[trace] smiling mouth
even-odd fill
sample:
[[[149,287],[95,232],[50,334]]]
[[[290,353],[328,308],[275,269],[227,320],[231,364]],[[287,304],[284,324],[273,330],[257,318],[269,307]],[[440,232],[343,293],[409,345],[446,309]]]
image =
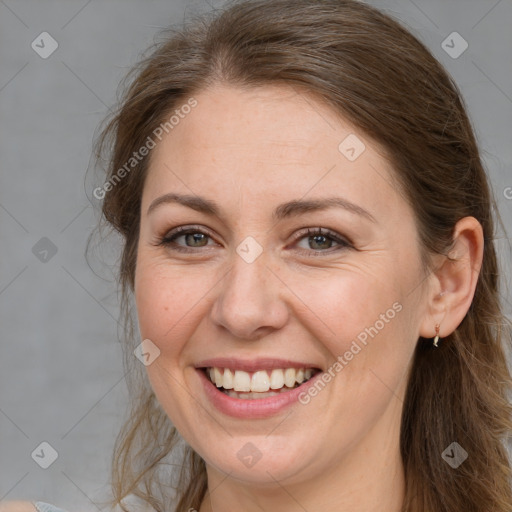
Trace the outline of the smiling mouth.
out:
[[[266,370],[261,370],[254,372],[249,372],[227,368],[209,367],[203,369],[208,380],[222,392],[233,398],[246,399],[260,399],[278,395],[278,394],[285,393],[300,386],[309,380],[322,370],[311,368],[293,368]]]

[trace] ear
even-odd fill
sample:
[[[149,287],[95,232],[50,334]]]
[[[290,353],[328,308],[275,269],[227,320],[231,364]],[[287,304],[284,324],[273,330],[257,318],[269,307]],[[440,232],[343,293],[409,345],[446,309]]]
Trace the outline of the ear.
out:
[[[435,266],[430,277],[430,285],[427,298],[427,310],[420,327],[420,336],[427,338],[433,338],[436,333],[436,324],[440,326],[439,335],[441,339],[454,332],[463,320],[472,303],[483,259],[484,241],[482,225],[473,217],[465,217],[456,224],[453,237],[453,245],[447,256],[440,255],[435,258]]]

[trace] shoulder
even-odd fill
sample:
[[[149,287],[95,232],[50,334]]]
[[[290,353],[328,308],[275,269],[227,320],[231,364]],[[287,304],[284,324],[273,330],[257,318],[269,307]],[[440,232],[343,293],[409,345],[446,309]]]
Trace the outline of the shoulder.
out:
[[[6,501],[4,502],[0,502],[0,512],[67,512],[62,509],[51,504],[39,501]]]
[[[4,502],[0,502],[0,512],[35,512],[37,510],[32,502],[26,501],[6,501]]]

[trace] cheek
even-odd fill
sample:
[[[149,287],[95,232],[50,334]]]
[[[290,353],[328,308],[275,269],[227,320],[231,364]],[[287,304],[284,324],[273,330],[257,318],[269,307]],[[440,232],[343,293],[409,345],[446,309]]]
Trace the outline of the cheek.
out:
[[[388,330],[388,326],[398,316],[396,303],[400,301],[400,293],[392,278],[382,278],[383,273],[372,273],[365,269],[350,269],[314,277],[310,276],[302,279],[295,279],[292,288],[294,293],[302,299],[301,307],[304,314],[296,313],[302,320],[310,318],[309,327],[323,344],[329,347],[331,353],[341,354],[350,348],[351,341],[358,338],[363,341],[369,336],[368,331],[374,332],[375,323],[378,331]]]
[[[368,420],[364,415],[380,414],[392,395],[391,389],[397,389],[410,359],[415,344],[406,342],[411,336],[410,314],[406,312],[400,277],[390,272],[371,272],[368,268],[343,272],[338,279],[326,276],[321,279],[308,279],[297,281],[294,290],[299,297],[307,297],[307,315],[297,313],[301,320],[310,319],[306,326],[327,352],[329,362],[328,373],[333,377],[331,392],[335,392],[334,408],[342,418],[349,411],[363,422]],[[356,413],[353,404],[364,402],[369,406]],[[328,394],[319,399],[328,407]]]
[[[135,278],[135,299],[141,339],[149,339],[161,350],[158,358],[150,365],[146,369],[149,380],[158,400],[175,426],[181,431],[194,433],[194,426],[188,423],[195,401],[190,405],[190,394],[183,391],[187,386],[183,369],[186,364],[185,352],[187,344],[204,313],[205,295],[205,275],[200,276],[186,267],[172,268],[157,258],[145,257],[145,253],[140,253]],[[193,416],[201,415],[201,411],[194,411]]]
[[[195,271],[190,267],[185,266],[173,268],[156,258],[152,259],[141,254],[137,267],[135,278],[135,298],[140,331],[142,339],[148,338],[159,347],[162,356],[176,355],[190,337],[198,322],[198,317],[203,314],[208,298],[208,290],[214,286],[214,280],[209,285],[208,272],[204,271]]]

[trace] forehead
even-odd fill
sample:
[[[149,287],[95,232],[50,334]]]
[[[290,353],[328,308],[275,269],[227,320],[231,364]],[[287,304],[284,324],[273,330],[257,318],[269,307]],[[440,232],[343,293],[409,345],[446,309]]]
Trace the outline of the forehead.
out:
[[[211,195],[227,199],[230,195],[243,192],[262,202],[267,202],[271,199],[297,199],[305,195],[315,196],[340,191],[358,201],[384,204],[396,192],[392,184],[391,167],[378,147],[338,114],[306,93],[287,86],[272,86],[245,88],[217,86],[194,95],[197,105],[173,127],[152,152],[149,171],[144,190],[143,205],[159,194],[178,189],[184,192]]]
[[[207,158],[221,157],[227,161],[231,152],[257,154],[259,160],[265,160],[270,163],[281,157],[281,161],[302,161],[304,156],[321,143],[324,148],[330,145],[332,149],[337,150],[336,142],[348,127],[342,127],[333,112],[306,95],[287,86],[276,85],[250,88],[238,88],[218,85],[194,96],[197,102],[195,109],[174,127],[167,138],[170,146],[183,145],[209,151]],[[206,153],[200,152],[189,156],[199,158]],[[272,149],[272,154],[265,153],[264,149]],[[156,152],[160,153],[164,142]]]

